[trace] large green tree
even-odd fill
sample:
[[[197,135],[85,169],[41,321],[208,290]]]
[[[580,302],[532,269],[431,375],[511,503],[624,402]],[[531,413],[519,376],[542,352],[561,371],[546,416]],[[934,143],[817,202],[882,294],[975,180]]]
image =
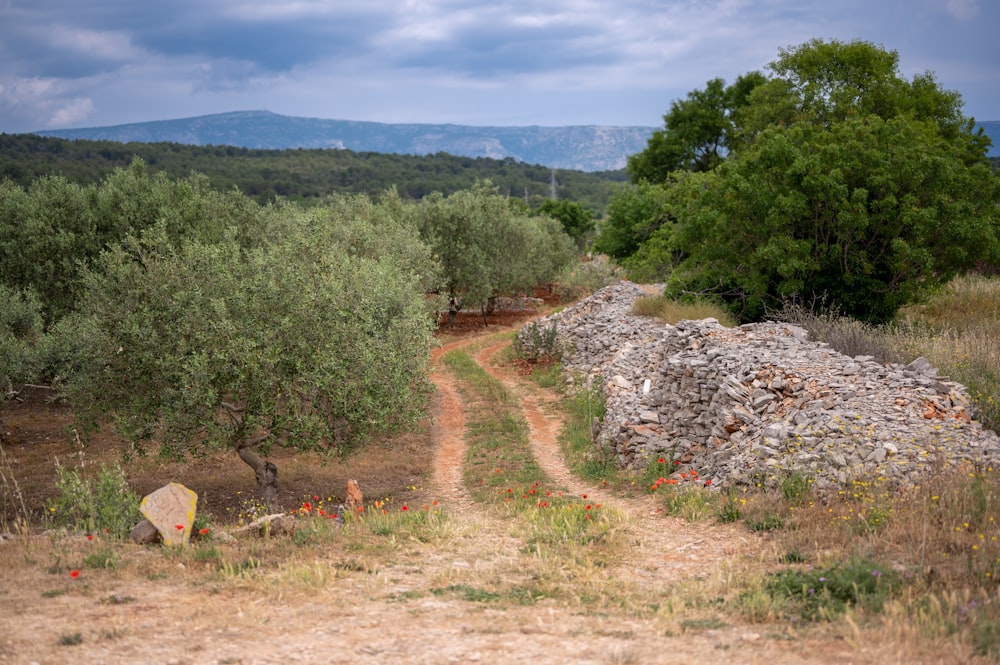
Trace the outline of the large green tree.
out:
[[[629,261],[668,280],[670,294],[711,294],[726,300],[743,319],[755,319],[790,297],[824,302],[849,315],[874,322],[889,320],[899,308],[979,261],[997,259],[1000,240],[1000,185],[984,156],[990,140],[961,114],[960,96],[940,88],[929,73],[906,79],[898,72],[898,55],[865,42],[812,41],[783,51],[770,68],[773,77],[753,89],[741,111],[742,133],[725,160],[706,173],[673,172],[660,185],[668,200],[664,223],[650,233]]]
[[[723,79],[717,78],[708,81],[705,88],[691,91],[686,99],[673,101],[669,111],[663,116],[665,127],[653,133],[645,150],[628,158],[628,171],[633,184],[643,181],[662,182],[672,172],[678,170],[707,171],[718,165],[738,142],[740,134],[740,115],[752,91],[766,80],[760,72],[752,72],[738,78],[735,82],[727,86]]]

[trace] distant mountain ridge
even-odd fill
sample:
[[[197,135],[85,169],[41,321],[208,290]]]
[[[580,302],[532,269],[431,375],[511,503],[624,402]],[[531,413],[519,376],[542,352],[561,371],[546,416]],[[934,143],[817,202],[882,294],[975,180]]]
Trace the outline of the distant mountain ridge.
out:
[[[627,157],[644,150],[655,127],[570,126],[560,127],[484,127],[447,124],[399,124],[293,117],[262,111],[241,111],[179,119],[90,128],[36,131],[38,135],[70,139],[105,140],[120,142],[167,142],[195,145],[228,145],[253,149],[324,148],[369,152],[423,155],[441,152],[467,157],[511,158],[524,163],[591,172],[623,169],[626,165]]]
[[[441,152],[467,157],[511,158],[520,162],[589,172],[618,170],[626,167],[628,156],[644,150],[651,135],[659,127],[581,126],[548,127],[536,126],[511,127],[473,126],[446,124],[395,124],[285,116],[266,111],[241,111],[185,118],[102,127],[38,131],[32,133],[59,138],[149,143],[166,142],[193,145],[226,145],[254,149],[283,149],[306,148],[347,149],[357,152],[367,152],[423,155]],[[988,156],[1000,156],[1000,121],[983,121],[977,123],[993,141]]]

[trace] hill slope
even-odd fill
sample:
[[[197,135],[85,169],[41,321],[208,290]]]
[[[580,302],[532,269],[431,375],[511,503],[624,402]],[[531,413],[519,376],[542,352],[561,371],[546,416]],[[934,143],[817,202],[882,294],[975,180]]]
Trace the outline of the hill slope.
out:
[[[518,161],[556,168],[589,171],[615,170],[624,168],[628,156],[643,150],[655,127],[570,126],[566,127],[480,127],[445,124],[395,124],[293,117],[262,111],[244,111],[170,120],[92,128],[37,131],[39,135],[71,139],[106,140],[121,142],[166,142],[199,145],[228,145],[258,149],[321,148],[349,149],[355,151],[423,155],[441,152],[467,157],[512,158]]]

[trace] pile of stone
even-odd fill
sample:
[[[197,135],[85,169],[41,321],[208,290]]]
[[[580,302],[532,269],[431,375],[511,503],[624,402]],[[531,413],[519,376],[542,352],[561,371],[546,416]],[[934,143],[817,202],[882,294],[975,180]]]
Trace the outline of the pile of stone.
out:
[[[881,364],[866,356],[848,357],[819,342],[810,341],[805,330],[789,324],[769,322],[726,329],[713,319],[668,325],[629,313],[636,298],[650,295],[651,288],[621,281],[536,324],[557,327],[569,382],[600,382],[606,398],[606,415],[596,432],[598,444],[614,454],[622,468],[642,468],[663,458],[667,470],[696,471],[697,482],[715,487],[747,484],[773,486],[793,472],[811,478],[817,490],[837,489],[859,479],[908,484],[929,471],[1000,462],[1000,438],[976,422],[974,405],[964,387],[943,377],[923,358],[906,365]]]

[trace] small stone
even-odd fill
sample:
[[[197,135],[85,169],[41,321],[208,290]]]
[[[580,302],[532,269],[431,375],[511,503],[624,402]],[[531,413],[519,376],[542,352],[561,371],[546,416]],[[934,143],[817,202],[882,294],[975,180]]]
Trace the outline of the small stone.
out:
[[[350,479],[347,484],[345,507],[349,512],[356,513],[363,509],[363,496],[356,480]]]

